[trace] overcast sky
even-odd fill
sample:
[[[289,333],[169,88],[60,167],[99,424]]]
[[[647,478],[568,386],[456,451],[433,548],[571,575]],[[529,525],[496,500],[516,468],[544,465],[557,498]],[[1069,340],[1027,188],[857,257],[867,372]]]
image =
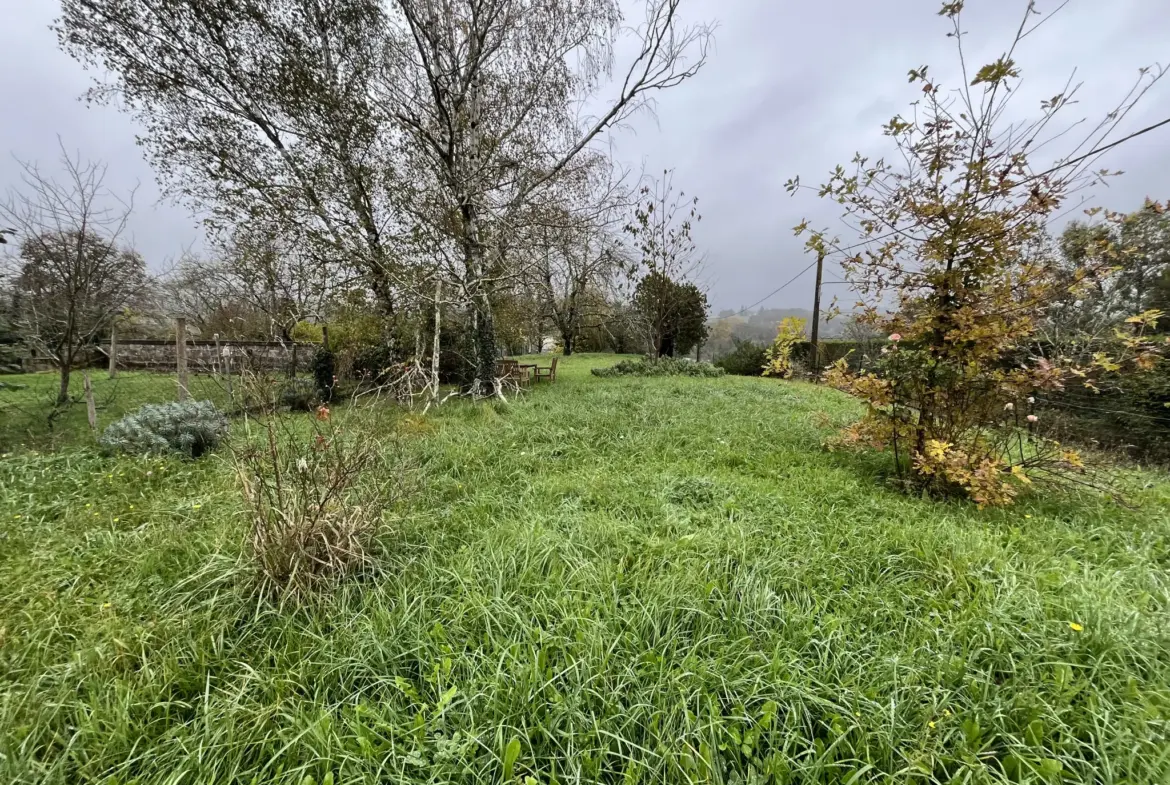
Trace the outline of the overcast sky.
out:
[[[956,85],[956,59],[947,21],[937,16],[939,0],[684,0],[689,19],[717,21],[716,44],[701,75],[658,99],[656,117],[643,116],[613,139],[618,156],[629,165],[651,171],[674,168],[676,186],[700,197],[701,220],[694,237],[708,257],[706,277],[714,310],[751,305],[810,263],[790,228],[806,217],[816,226],[838,226],[836,209],[809,193],[793,198],[784,191],[783,182],[798,173],[805,184],[819,184],[834,164],[847,164],[855,151],[877,155],[883,152],[880,126],[914,100],[918,89],[906,81],[907,70],[927,63],[943,88]],[[139,183],[132,239],[156,269],[201,239],[197,223],[183,207],[162,202],[152,172],[135,143],[136,126],[113,108],[88,107],[78,99],[89,84],[89,74],[59,50],[48,26],[58,11],[54,0],[17,0],[7,5],[0,35],[0,153],[0,191],[18,184],[14,156],[51,166],[58,156],[57,135],[71,151],[110,163],[108,184],[121,191]],[[1058,93],[1074,67],[1083,85],[1080,104],[1069,109],[1067,119],[1098,118],[1127,90],[1141,65],[1170,64],[1170,21],[1161,5],[1143,0],[1073,0],[1024,42],[1016,57],[1025,77],[1015,110],[1037,110],[1040,99]],[[1139,207],[1144,197],[1170,198],[1170,125],[1119,147],[1104,163],[1127,173],[1093,195],[1099,204],[1126,211]],[[988,62],[1002,51],[1018,23],[1026,0],[967,0],[968,61]],[[1127,119],[1122,134],[1170,117],[1170,76]],[[764,303],[771,307],[806,306],[811,298],[811,272]],[[1060,0],[1039,0],[1039,11],[1053,10]]]

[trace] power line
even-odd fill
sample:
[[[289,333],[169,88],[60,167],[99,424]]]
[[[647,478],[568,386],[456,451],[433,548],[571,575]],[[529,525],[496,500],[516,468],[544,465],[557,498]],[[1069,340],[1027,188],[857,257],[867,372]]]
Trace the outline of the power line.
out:
[[[1082,155],[1056,165],[1045,171],[1023,180],[1021,184],[1040,178],[1059,170],[1078,163],[1086,159],[1104,152],[1125,142],[1166,125],[1170,124],[1170,117],[1164,120],[1141,129],[1113,142],[1094,149]],[[713,322],[741,315],[763,303],[793,283],[817,264],[815,260],[795,276],[754,303],[730,315],[716,318]],[[868,239],[850,246],[832,249],[836,253],[841,253],[859,248],[897,234],[897,231],[884,235]],[[826,284],[845,284],[851,282],[845,281],[831,281]]]
[[[1023,180],[1020,185],[1045,176],[1061,169],[1078,163],[1086,159],[1101,153],[1125,142],[1161,127],[1170,123],[1170,117],[1162,121],[1146,127],[1108,144],[1097,148],[1075,158],[1060,163],[1040,173]]]
[[[754,303],[726,316],[718,317],[711,321],[715,322],[741,315],[763,303],[793,283],[818,264],[815,260],[796,275]],[[897,232],[893,232],[888,234],[868,239],[847,247],[830,249],[835,253],[841,253],[863,247],[877,241],[893,236]],[[850,283],[845,281],[829,283]]]
[[[732,314],[714,319],[713,322],[741,315],[763,303],[793,283],[803,275],[816,266],[817,261],[815,260],[796,275],[754,303]],[[864,247],[878,241],[897,235],[898,231],[894,231],[876,237],[872,237],[852,245],[841,248],[829,248],[832,253],[842,253]],[[830,282],[833,283],[849,283],[848,281]]]
[[[711,321],[715,322],[741,315],[761,304],[793,283],[811,269],[818,263],[815,259],[811,264],[798,273],[793,277],[754,303],[743,308],[739,311],[726,316],[718,317]]]

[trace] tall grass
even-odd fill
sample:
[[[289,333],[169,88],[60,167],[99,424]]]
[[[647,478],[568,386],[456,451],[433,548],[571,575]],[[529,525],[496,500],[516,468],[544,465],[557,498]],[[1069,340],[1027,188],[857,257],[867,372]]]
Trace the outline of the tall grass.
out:
[[[432,416],[401,423],[425,484],[376,557],[382,569],[304,604],[282,608],[257,600],[237,574],[247,526],[228,465],[221,461],[106,459],[88,451],[11,455],[0,466],[0,782],[287,783],[856,782],[1166,782],[1170,767],[1170,483],[1138,476],[1130,510],[1099,497],[1027,498],[1008,510],[979,512],[970,505],[911,499],[883,487],[883,460],[824,453],[822,438],[857,414],[853,402],[815,386],[745,378],[595,379],[587,374],[601,357],[563,360],[557,380],[508,405],[449,403]]]

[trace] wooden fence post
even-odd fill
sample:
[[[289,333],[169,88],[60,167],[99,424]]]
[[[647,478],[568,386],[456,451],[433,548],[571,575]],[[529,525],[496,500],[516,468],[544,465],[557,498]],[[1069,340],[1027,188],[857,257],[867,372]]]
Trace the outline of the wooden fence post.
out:
[[[213,339],[215,343],[215,352],[212,364],[213,372],[218,375],[221,371],[221,365],[220,342],[218,333],[213,333]]]
[[[186,336],[186,318],[179,317],[176,321],[176,353],[178,384],[178,399],[181,403],[189,398]]]
[[[330,350],[330,344],[329,339],[328,328],[327,324],[322,324],[322,346],[326,351]]]
[[[116,378],[117,370],[117,348],[115,328],[111,327],[108,357],[108,378],[112,379]]]
[[[92,389],[91,382],[88,369],[83,372],[83,386],[86,403],[88,423],[91,431],[95,431],[97,422],[96,419],[96,407]]]
[[[222,353],[220,361],[225,373],[226,391],[229,403],[229,405],[234,405],[232,386],[232,369],[231,365],[232,351],[230,345],[225,345],[222,350]]]

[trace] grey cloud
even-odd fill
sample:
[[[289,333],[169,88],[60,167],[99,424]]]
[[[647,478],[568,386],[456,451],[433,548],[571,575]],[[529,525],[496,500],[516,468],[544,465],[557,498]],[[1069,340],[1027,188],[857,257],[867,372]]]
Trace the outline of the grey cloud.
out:
[[[66,150],[89,160],[101,160],[109,166],[105,185],[123,196],[135,188],[135,213],[127,237],[154,268],[159,270],[189,247],[199,248],[201,237],[196,221],[186,210],[162,200],[153,173],[136,144],[137,127],[130,117],[111,107],[90,107],[80,99],[90,84],[90,74],[57,49],[55,35],[48,29],[58,10],[56,3],[26,0],[17,8],[6,9],[5,22],[0,28],[0,99],[4,103],[0,123],[0,191],[19,187],[20,167],[16,159],[38,163],[45,173],[56,173],[60,152],[58,137]]]
[[[915,100],[915,89],[905,81],[908,69],[927,63],[945,86],[960,82],[953,46],[935,0],[828,0],[816,3],[775,0],[689,0],[684,5],[689,19],[718,20],[717,43],[708,65],[696,79],[658,97],[656,118],[641,116],[613,136],[615,151],[628,165],[652,172],[674,167],[676,186],[699,196],[703,218],[695,237],[708,256],[707,279],[716,309],[750,304],[809,263],[791,228],[802,219],[846,233],[833,206],[806,193],[791,199],[783,188],[785,180],[798,173],[806,185],[819,183],[831,166],[848,163],[856,150],[875,157],[886,151],[879,126]],[[59,51],[47,27],[56,12],[55,2],[24,0],[8,11],[0,31],[0,94],[5,108],[0,121],[0,150],[48,164],[56,157],[56,135],[88,157],[108,160],[112,184],[124,188],[140,180],[139,211],[132,229],[139,247],[156,267],[200,239],[195,220],[181,207],[161,202],[152,174],[134,143],[135,126],[129,117],[109,108],[87,108],[76,100],[89,84],[89,75]],[[1076,0],[1026,40],[1018,56],[1025,77],[1015,111],[1032,112],[1041,98],[1055,93],[1075,65],[1084,84],[1081,104],[1068,116],[1099,116],[1129,83],[1139,66],[1170,59],[1164,8],[1138,0]],[[1125,144],[1104,163],[1127,174],[1094,194],[1095,201],[1116,209],[1135,209],[1145,196],[1170,197],[1170,127]],[[1026,0],[969,0],[966,13],[971,32],[965,43],[971,65],[997,56],[1018,20]],[[1131,131],[1170,116],[1170,81],[1156,88],[1124,125]],[[811,297],[811,276],[805,277],[767,303],[778,306],[806,305]],[[0,155],[0,188],[12,184],[16,166]],[[629,0],[629,23],[639,20],[638,0]],[[1058,0],[1041,0],[1041,11],[1054,9]]]

